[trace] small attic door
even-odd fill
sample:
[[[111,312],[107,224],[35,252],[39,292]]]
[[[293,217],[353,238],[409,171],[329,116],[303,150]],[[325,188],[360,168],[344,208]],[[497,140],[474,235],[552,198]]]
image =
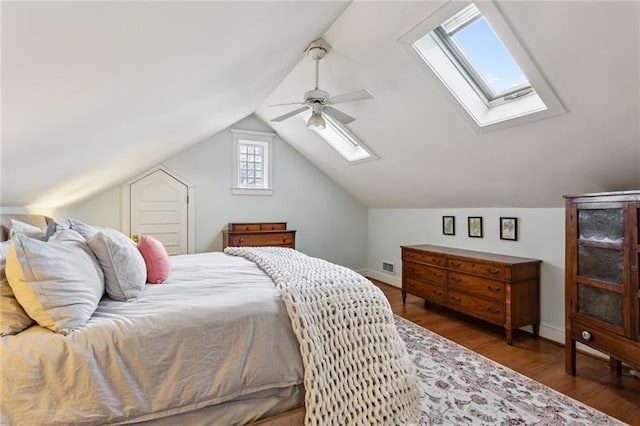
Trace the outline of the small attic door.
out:
[[[137,178],[123,185],[123,221],[125,232],[135,239],[137,235],[150,235],[161,241],[170,255],[184,254],[193,252],[193,224],[191,208],[191,189],[188,184],[163,167],[159,167],[150,170]]]

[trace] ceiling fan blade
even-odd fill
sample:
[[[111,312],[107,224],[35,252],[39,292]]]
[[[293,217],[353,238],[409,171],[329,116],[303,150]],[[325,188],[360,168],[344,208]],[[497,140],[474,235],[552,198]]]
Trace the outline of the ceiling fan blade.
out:
[[[326,106],[322,109],[323,113],[324,113],[335,119],[343,124],[347,124],[354,121],[356,119],[330,106]]]
[[[268,107],[286,106],[293,105],[306,105],[306,102],[295,102],[291,103],[285,103],[268,105]]]
[[[271,121],[275,122],[279,122],[296,115],[308,109],[310,107],[306,106],[297,109],[290,112],[277,117],[271,120]]]
[[[363,89],[363,90],[356,91],[343,94],[328,98],[327,104],[337,104],[341,103],[358,101],[362,100],[373,99],[373,97],[368,91]]]

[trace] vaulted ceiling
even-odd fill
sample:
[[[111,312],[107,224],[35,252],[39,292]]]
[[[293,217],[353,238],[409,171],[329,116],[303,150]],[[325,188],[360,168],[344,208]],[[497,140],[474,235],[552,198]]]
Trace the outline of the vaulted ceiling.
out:
[[[59,205],[77,202],[118,183],[255,112],[287,141],[364,204],[379,207],[545,207],[562,205],[561,194],[640,188],[640,2],[497,1],[503,16],[567,109],[564,115],[482,134],[471,126],[459,106],[434,75],[396,40],[440,7],[444,1],[374,2],[356,1],[350,4],[339,2],[128,2],[2,3],[2,112],[1,205]],[[340,109],[357,119],[348,126],[381,160],[354,165],[348,163],[296,118],[273,124],[268,120],[288,110],[266,105],[299,100],[313,85],[313,62],[301,54],[308,43],[322,35],[333,48],[321,63],[320,87],[334,94],[367,88],[375,100],[341,105]]]

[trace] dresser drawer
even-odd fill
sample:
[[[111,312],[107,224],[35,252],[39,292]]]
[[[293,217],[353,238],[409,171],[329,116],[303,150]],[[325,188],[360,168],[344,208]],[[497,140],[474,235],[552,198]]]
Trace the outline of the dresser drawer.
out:
[[[260,225],[260,230],[286,230],[286,223],[263,223],[261,224]]]
[[[454,259],[448,259],[447,266],[450,268],[475,274],[494,278],[503,279],[505,278],[505,268],[502,266],[497,266],[490,264],[480,262]]]
[[[259,231],[263,231],[265,230],[269,231],[274,230],[286,230],[287,226],[286,222],[276,222],[272,223],[229,223],[228,230],[232,232]]]
[[[425,281],[441,285],[445,285],[447,281],[446,274],[446,270],[418,263],[410,262],[403,262],[403,274],[408,277]]]
[[[503,325],[505,320],[505,310],[504,305],[505,304],[487,300],[462,293],[449,290],[448,294],[447,303],[449,307],[455,309],[473,316],[480,317],[488,321]]]
[[[445,257],[440,255],[425,252],[421,252],[408,250],[404,250],[403,256],[403,260],[418,262],[427,263],[439,266],[445,266]]]
[[[448,276],[448,286],[451,290],[458,291],[497,300],[501,302],[505,300],[505,285],[503,282],[491,280],[461,273],[449,271]]]
[[[284,233],[275,232],[271,233],[260,234],[232,235],[229,236],[229,246],[289,246],[293,247],[295,238],[293,232]]]
[[[406,278],[404,281],[405,290],[409,293],[423,298],[438,304],[446,304],[446,295],[444,287],[432,285],[421,281],[410,278]]]

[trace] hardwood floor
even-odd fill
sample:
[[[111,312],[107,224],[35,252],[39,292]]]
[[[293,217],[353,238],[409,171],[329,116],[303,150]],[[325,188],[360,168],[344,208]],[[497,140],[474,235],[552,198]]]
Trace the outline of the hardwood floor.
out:
[[[640,425],[640,379],[629,375],[617,376],[610,372],[606,361],[583,354],[578,354],[577,367],[577,376],[573,377],[566,374],[564,370],[564,348],[558,344],[521,332],[515,333],[512,347],[506,344],[503,329],[456,313],[447,309],[431,306],[425,309],[424,300],[407,294],[407,303],[403,306],[400,289],[375,280],[371,280],[381,288],[389,300],[394,313],[399,315],[434,332],[573,398],[632,425]]]

